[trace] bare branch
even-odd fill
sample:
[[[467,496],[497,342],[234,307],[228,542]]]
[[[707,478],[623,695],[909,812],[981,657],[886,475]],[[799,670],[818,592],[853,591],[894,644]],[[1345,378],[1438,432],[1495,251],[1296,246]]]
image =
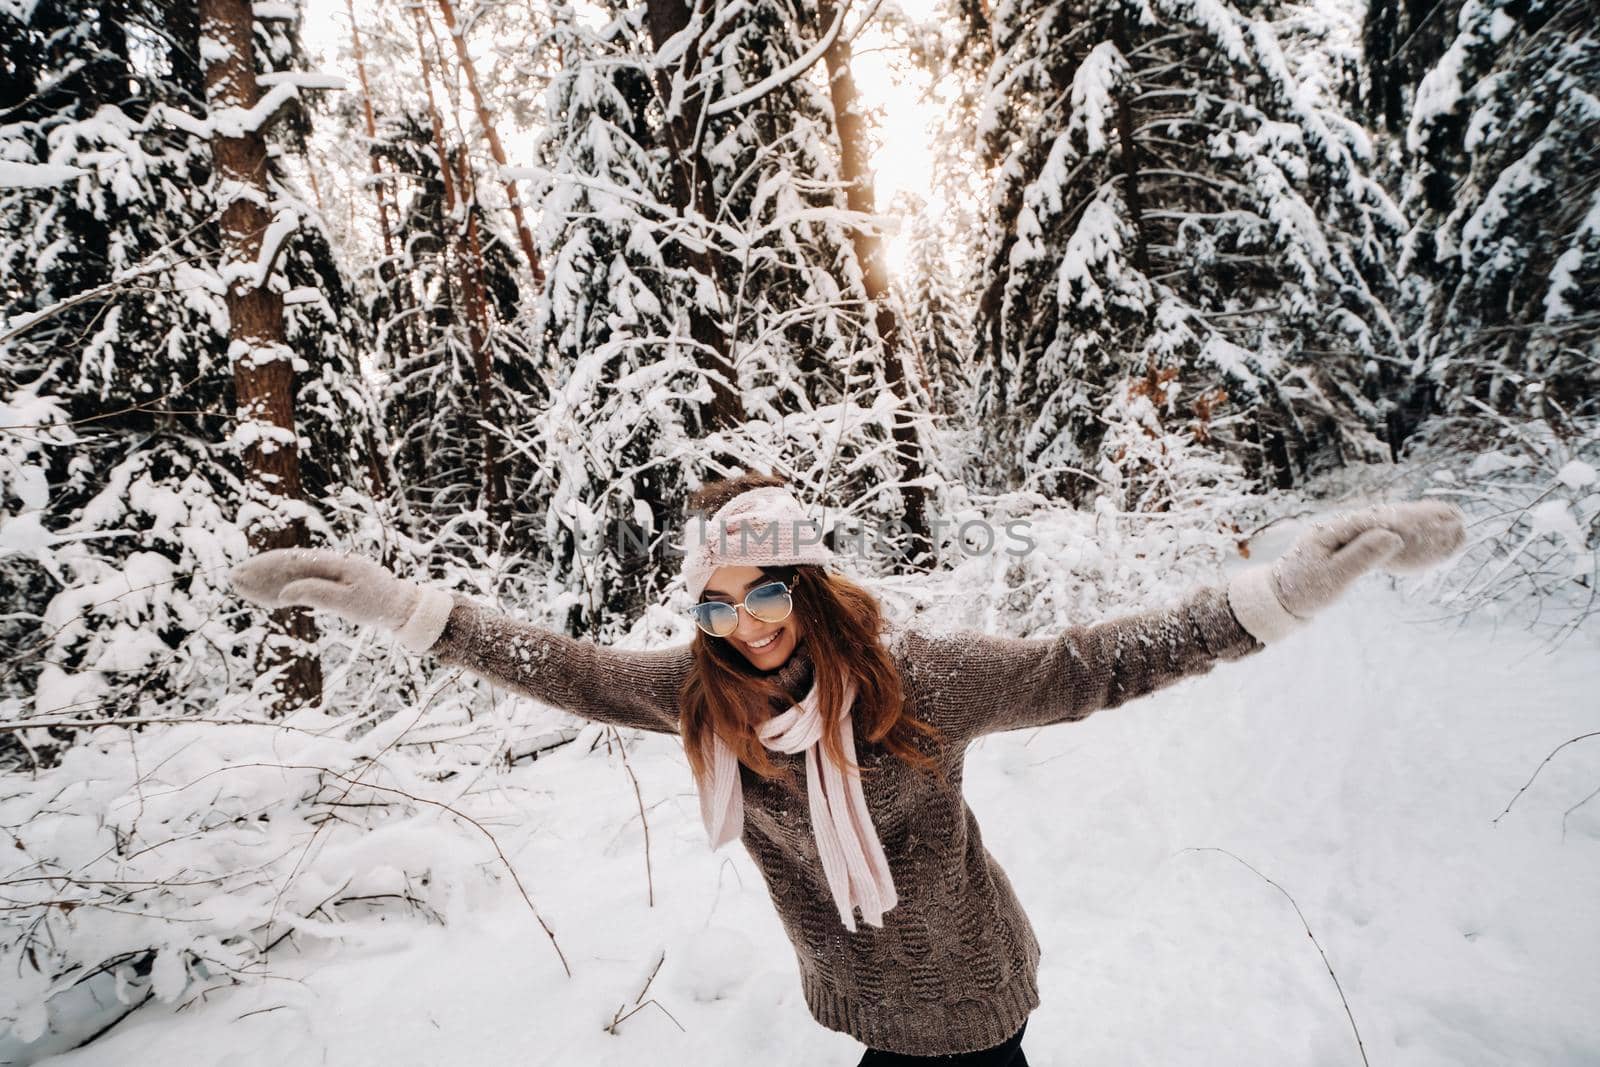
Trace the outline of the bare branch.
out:
[[[1532,784],[1546,765],[1564,748],[1577,742],[1590,738],[1600,736],[1600,731],[1594,731],[1571,738],[1557,746],[1543,759],[1526,782],[1517,791],[1500,814],[1490,821],[1497,825],[1500,819],[1507,814],[1515,803]]]
[[[1370,1066],[1351,1008],[1326,953],[1312,931],[1303,913],[1290,893],[1279,884],[1227,849],[1217,847],[1206,846],[1185,848],[1184,852],[1212,851],[1222,853],[1232,858],[1273,887],[1288,900],[1299,918],[1308,936],[1317,950],[1335,986],[1351,1026],[1363,1064]]]

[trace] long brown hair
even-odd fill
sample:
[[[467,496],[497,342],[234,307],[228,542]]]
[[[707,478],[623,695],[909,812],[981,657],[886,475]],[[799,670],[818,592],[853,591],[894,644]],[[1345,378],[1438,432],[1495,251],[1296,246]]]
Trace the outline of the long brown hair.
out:
[[[855,679],[857,691],[851,714],[859,734],[915,768],[937,771],[937,765],[916,743],[919,736],[939,741],[940,732],[911,713],[896,665],[878,638],[888,628],[878,600],[864,587],[819,565],[761,566],[762,572],[778,580],[791,581],[797,628],[814,667],[814,684],[824,718],[823,753],[848,773],[854,766],[854,752],[843,752],[836,725],[846,677]],[[728,642],[697,630],[691,646],[695,666],[679,694],[682,736],[691,768],[698,777],[709,773],[712,736],[721,737],[741,762],[765,778],[785,777],[787,772],[772,760],[755,730],[762,718],[753,709],[785,710],[793,701],[774,680],[754,670],[740,652]],[[689,509],[710,515],[735,496],[751,488],[787,485],[782,477],[748,474],[709,483],[689,497]]]

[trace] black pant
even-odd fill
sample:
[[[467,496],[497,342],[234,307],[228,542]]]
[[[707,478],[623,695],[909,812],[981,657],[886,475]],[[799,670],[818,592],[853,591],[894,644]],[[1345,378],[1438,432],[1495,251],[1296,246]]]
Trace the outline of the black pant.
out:
[[[1021,1047],[1021,1042],[1026,1026],[1026,1021],[1007,1041],[988,1049],[956,1054],[932,1056],[912,1056],[868,1048],[857,1067],[913,1067],[917,1065],[940,1065],[944,1067],[1028,1067],[1027,1059]]]

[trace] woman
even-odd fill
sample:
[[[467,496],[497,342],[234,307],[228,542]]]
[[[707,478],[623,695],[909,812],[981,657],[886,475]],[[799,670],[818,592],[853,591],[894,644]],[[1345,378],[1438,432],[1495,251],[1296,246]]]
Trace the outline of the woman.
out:
[[[712,517],[685,530],[683,576],[699,631],[689,644],[649,651],[622,651],[524,624],[459,594],[407,583],[367,560],[314,550],[271,550],[233,570],[239,592],[264,606],[308,605],[395,630],[403,645],[590,720],[682,735],[712,847],[739,836],[759,868],[797,956],[805,999],[815,1019],[868,1045],[861,1064],[959,1063],[1026,1066],[1020,1043],[1029,1013],[1038,1005],[1039,944],[1005,874],[989,854],[961,792],[964,749],[981,734],[1074,720],[1265,647],[1302,624],[1368,569],[1417,570],[1450,556],[1465,539],[1459,511],[1430,502],[1374,507],[1313,526],[1276,565],[1244,570],[1224,588],[1201,588],[1181,604],[1029,640],[970,633],[927,634],[889,627],[871,593],[826,568],[831,556],[799,503],[777,477],[748,475],[710,484],[690,501],[697,514]]]

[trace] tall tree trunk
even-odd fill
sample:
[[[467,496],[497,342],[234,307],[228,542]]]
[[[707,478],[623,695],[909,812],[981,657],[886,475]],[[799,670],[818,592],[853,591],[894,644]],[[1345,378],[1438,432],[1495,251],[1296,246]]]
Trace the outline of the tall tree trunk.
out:
[[[928,399],[930,408],[933,402],[933,385],[925,354],[922,347],[913,341],[908,340],[906,344],[906,351],[908,352],[923,393]]]
[[[350,23],[352,45],[361,91],[365,127],[369,143],[368,158],[373,181],[385,258],[385,267],[388,272],[393,272],[393,247],[386,192],[383,180],[383,174],[376,148],[377,135],[374,109],[372,105],[363,44],[357,23],[352,0],[344,0]],[[386,270],[380,269],[380,277],[384,276]]]
[[[481,245],[479,236],[476,192],[467,152],[464,147],[458,149],[456,160],[459,186],[466,194],[465,213],[466,218],[465,299],[479,408],[483,458],[483,483],[487,509],[493,522],[503,527],[509,520],[509,508],[503,466],[499,461],[495,429],[499,424],[495,414],[493,379],[488,340],[489,321]]]
[[[482,95],[474,65],[469,55],[464,37],[458,26],[451,0],[438,0],[444,23],[454,43],[455,50],[471,94],[478,119],[496,162],[502,168],[507,167],[507,158],[495,124]],[[521,204],[515,182],[506,180],[504,186],[522,249],[530,267],[536,287],[542,287],[545,278]]]
[[[446,149],[443,123],[433,91],[433,66],[429,56],[425,36],[424,13],[419,5],[411,8],[430,121],[444,192],[447,213],[453,214],[456,198],[454,177],[449,162],[449,154]]]
[[[933,566],[934,556],[927,515],[926,459],[911,416],[916,408],[906,376],[907,350],[890,296],[890,283],[886,252],[881,234],[859,223],[851,227],[851,237],[883,350],[885,380],[905,409],[903,415],[894,419],[893,434],[903,482],[901,488],[905,523],[909,532],[904,561],[915,566]],[[824,54],[836,127],[840,143],[841,175],[846,183],[847,207],[853,212],[875,214],[875,199],[866,130],[851,69],[852,47],[848,34],[840,31]],[[820,0],[817,9],[818,33],[827,32],[838,12],[833,0]],[[927,390],[926,373],[922,374],[923,387]]]
[[[934,410],[943,415],[953,415],[952,404],[952,384],[947,373],[948,339],[936,337],[932,342],[931,372],[924,361],[924,370],[929,376],[928,386],[930,395],[933,399]],[[926,321],[936,330],[946,317],[947,309],[936,293],[928,298]]]
[[[508,516],[509,504],[493,431],[494,424],[492,366],[488,349],[488,321],[484,274],[476,226],[475,198],[470,193],[470,170],[464,148],[454,153],[446,145],[443,123],[433,91],[434,69],[424,34],[428,29],[420,5],[413,8],[415,30],[436,153],[439,161],[450,228],[444,239],[447,247],[455,247],[457,261],[462,264],[461,290],[479,407],[483,465],[482,492],[493,523],[503,523]],[[498,548],[498,536],[491,532],[490,549]],[[458,203],[462,210],[462,225],[455,224]]]
[[[685,221],[715,218],[717,201],[710,168],[700,155],[703,92],[685,92],[678,111],[668,116],[666,127],[672,161],[671,171],[673,207]],[[697,362],[710,373],[713,397],[701,413],[702,426],[708,431],[730,429],[743,420],[743,403],[737,393],[737,382],[731,359],[731,341],[718,317],[691,301],[690,309],[690,335],[697,344]],[[674,36],[689,26],[691,11],[685,0],[647,0],[646,18],[654,49],[659,52]],[[703,36],[698,32],[675,63],[657,67],[657,85],[661,101],[674,101],[673,85],[676,78],[687,84],[701,74]],[[714,254],[706,247],[686,248],[691,242],[681,240],[670,243],[665,252],[668,265],[702,275],[711,291],[718,291],[719,272]]]
[[[243,459],[253,511],[246,534],[252,551],[308,545],[303,519],[289,518],[280,501],[302,498],[293,402],[293,354],[285,344],[282,296],[269,286],[271,263],[260,263],[263,238],[272,219],[266,144],[259,124],[226,123],[211,137],[221,215],[220,273],[228,285],[225,301],[229,316],[229,353],[234,372],[237,430],[244,439]],[[199,0],[200,33],[215,45],[204,52],[207,103],[212,116],[245,114],[259,99],[253,52],[253,19],[250,0]],[[285,668],[277,683],[277,710],[283,712],[321,699],[322,670],[314,648],[318,628],[308,610],[290,607],[271,612],[277,633],[264,644],[258,668]]]
[[[377,149],[377,131],[365,59],[365,51],[352,0],[344,0],[350,25],[352,47],[360,86],[365,128],[368,140],[368,157],[385,257],[378,271],[378,276],[397,316],[401,318],[401,328],[395,331],[402,360],[410,353],[409,292],[397,274],[384,176]],[[375,500],[383,501],[388,499],[388,487],[380,459],[379,446],[374,429],[369,422],[364,431],[369,485]],[[389,550],[386,546],[384,564],[389,564]]]
[[[1150,270],[1141,191],[1139,184],[1139,161],[1138,144],[1134,134],[1137,125],[1130,100],[1130,93],[1125,91],[1117,94],[1117,125],[1124,184],[1123,192],[1135,234],[1133,261],[1140,273],[1148,274]],[[1113,15],[1113,44],[1123,56],[1129,55],[1129,45],[1122,15],[1119,8]]]

